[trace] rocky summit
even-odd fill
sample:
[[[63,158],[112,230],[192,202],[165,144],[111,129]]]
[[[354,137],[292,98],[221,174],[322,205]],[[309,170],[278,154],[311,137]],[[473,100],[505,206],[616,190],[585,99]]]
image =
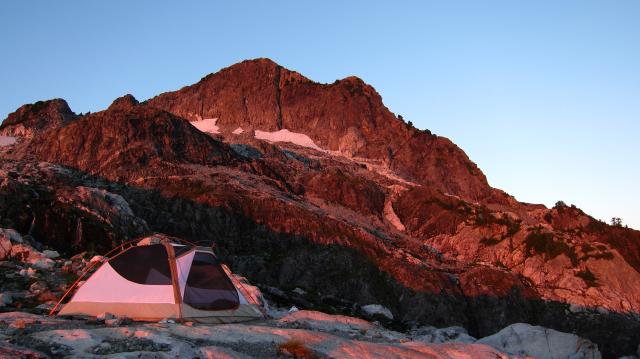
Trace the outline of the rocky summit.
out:
[[[489,185],[484,174],[453,141],[415,127],[386,108],[376,90],[356,76],[322,85],[266,59],[247,60],[204,77],[199,83],[140,102],[127,94],[101,112],[75,115],[64,100],[50,100],[22,106],[0,125],[0,211],[3,309],[3,350],[55,357],[151,352],[168,357],[188,348],[192,356],[264,357],[291,356],[344,357],[366,350],[373,357],[452,357],[454,352],[479,357],[509,356],[603,358],[637,354],[640,334],[640,232],[596,220],[578,208],[559,202],[554,208],[518,202],[514,197]],[[276,310],[267,322],[206,327],[130,323],[106,328],[83,322],[39,317],[39,313],[56,301],[75,279],[83,263],[125,241],[158,232],[211,246],[232,269],[258,287],[272,308],[299,308],[303,314],[284,316]],[[89,339],[74,342],[74,335]],[[23,323],[35,323],[28,331]],[[452,344],[456,337],[466,342]]]

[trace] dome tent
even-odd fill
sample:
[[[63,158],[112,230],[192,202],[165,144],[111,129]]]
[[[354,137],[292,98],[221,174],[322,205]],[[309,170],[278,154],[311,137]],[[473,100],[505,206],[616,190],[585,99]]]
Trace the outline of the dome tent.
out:
[[[157,321],[163,319],[185,320],[210,323],[228,323],[264,318],[256,299],[240,280],[234,277],[226,266],[220,263],[211,248],[180,244],[180,240],[160,235],[145,238],[136,244],[123,245],[122,250],[109,258],[78,289],[69,302],[63,306],[58,315],[95,316],[106,312],[140,321]]]

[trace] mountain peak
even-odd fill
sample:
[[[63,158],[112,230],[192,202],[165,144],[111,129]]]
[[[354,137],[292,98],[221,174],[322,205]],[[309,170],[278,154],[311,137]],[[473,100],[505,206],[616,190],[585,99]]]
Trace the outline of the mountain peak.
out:
[[[125,95],[120,97],[113,101],[111,105],[110,105],[108,109],[111,110],[118,110],[118,109],[122,110],[129,109],[139,104],[138,100],[132,95],[131,94],[127,94]]]
[[[375,89],[356,76],[349,76],[330,85],[326,85],[311,81],[298,73],[282,67],[270,59],[260,58],[238,63],[207,76],[202,81],[174,92],[164,93],[149,100],[148,104],[192,121],[215,117],[220,128],[269,131],[287,130],[307,135],[322,149],[379,161],[408,180],[423,183],[436,184],[441,191],[476,201],[504,201],[503,196],[499,196],[488,184],[484,175],[462,150],[450,141],[439,140],[425,131],[419,131],[398,118],[386,108]]]

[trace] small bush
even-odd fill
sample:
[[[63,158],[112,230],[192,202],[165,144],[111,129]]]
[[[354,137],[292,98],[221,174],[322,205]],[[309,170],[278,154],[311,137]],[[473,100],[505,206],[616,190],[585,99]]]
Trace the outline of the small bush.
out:
[[[601,252],[594,254],[588,256],[595,259],[602,259],[609,260],[613,260],[614,256],[612,252],[606,251],[602,252]]]
[[[532,251],[537,254],[545,255],[548,259],[552,259],[564,253],[571,261],[573,265],[578,265],[578,259],[575,250],[568,245],[561,239],[554,239],[554,234],[537,230],[528,234],[525,240],[528,255],[532,255]]]
[[[611,218],[611,225],[614,226],[618,227],[622,227],[622,219],[618,217],[615,217]]]
[[[586,270],[580,271],[576,274],[576,276],[582,279],[588,287],[597,287],[598,285],[597,279],[594,273],[592,272],[587,268]]]
[[[580,247],[582,247],[582,251],[586,254],[588,254],[590,252],[595,250],[595,248],[591,245],[589,243],[585,243]]]
[[[279,354],[286,356],[291,356],[295,358],[312,359],[318,358],[317,356],[299,340],[290,340],[283,343],[279,344],[277,348]]]
[[[485,237],[480,240],[480,243],[486,246],[493,246],[501,242],[501,240],[494,237]]]
[[[557,208],[561,207],[565,207],[567,206],[565,202],[560,200],[555,203],[555,207]]]
[[[500,260],[496,260],[493,264],[494,264],[494,266],[505,269],[508,269],[506,265],[501,261]]]

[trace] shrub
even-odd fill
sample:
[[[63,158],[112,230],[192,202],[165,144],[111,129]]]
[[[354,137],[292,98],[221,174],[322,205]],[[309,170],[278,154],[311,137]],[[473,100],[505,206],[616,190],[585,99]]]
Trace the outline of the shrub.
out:
[[[598,286],[597,279],[594,273],[592,272],[587,268],[587,269],[580,271],[576,274],[576,276],[582,279],[588,287],[596,287]]]
[[[590,252],[595,250],[595,249],[592,245],[588,243],[583,243],[581,247],[582,247],[582,251],[586,254],[588,254]]]
[[[492,246],[497,244],[501,242],[501,240],[494,237],[485,237],[480,240],[480,243],[486,246]]]
[[[497,259],[494,263],[494,266],[505,269],[508,269],[506,265],[501,261]]]
[[[612,252],[606,251],[605,251],[594,254],[588,256],[595,259],[602,259],[609,260],[613,260],[614,256]]]
[[[567,206],[565,202],[560,200],[556,202],[554,207],[558,208],[561,207],[565,207]]]
[[[526,247],[528,256],[532,254],[532,251],[537,254],[545,255],[547,259],[552,259],[564,253],[571,261],[573,265],[578,265],[578,259],[575,250],[568,245],[561,239],[554,239],[553,233],[536,230],[528,234],[525,240]]]

